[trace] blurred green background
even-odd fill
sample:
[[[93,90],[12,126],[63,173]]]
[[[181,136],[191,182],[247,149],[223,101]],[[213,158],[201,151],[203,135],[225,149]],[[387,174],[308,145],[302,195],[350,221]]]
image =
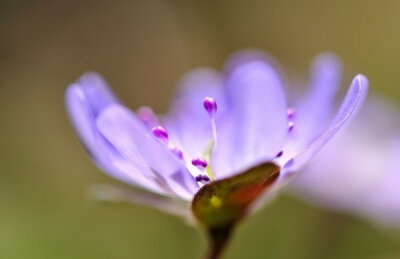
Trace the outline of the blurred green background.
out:
[[[235,1],[190,0],[88,1],[29,1],[25,0],[9,1],[1,0],[0,5],[0,239],[0,258],[200,258],[206,242],[195,230],[179,219],[142,206],[124,207],[106,207],[92,205],[85,197],[85,192],[92,184],[114,182],[93,165],[77,140],[68,122],[64,108],[63,97],[66,86],[87,70],[97,70],[105,76],[117,94],[132,108],[150,104],[158,113],[166,110],[177,81],[186,71],[199,66],[210,66],[220,68],[230,53],[241,48],[254,47],[267,50],[280,60],[284,67],[306,78],[310,59],[321,51],[330,50],[340,55],[346,66],[345,83],[357,72],[365,73],[370,79],[373,93],[378,93],[400,103],[400,1],[294,1]],[[265,208],[240,226],[225,258],[400,258],[400,231],[376,226],[353,217],[317,209],[286,195],[282,195],[270,206]]]

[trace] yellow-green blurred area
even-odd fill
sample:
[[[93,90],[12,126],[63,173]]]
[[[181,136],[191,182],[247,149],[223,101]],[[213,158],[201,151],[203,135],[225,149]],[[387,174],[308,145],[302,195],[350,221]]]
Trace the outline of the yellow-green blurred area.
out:
[[[85,71],[96,70],[104,75],[115,91],[128,106],[134,109],[142,105],[152,106],[158,112],[166,111],[176,83],[184,73],[197,66],[210,66],[219,69],[230,53],[243,48],[254,47],[266,50],[279,59],[285,68],[306,78],[311,58],[322,51],[334,51],[343,58],[346,70],[344,83],[348,85],[352,76],[359,72],[368,75],[373,94],[379,93],[395,101],[400,102],[400,1],[310,1],[205,0],[199,1],[150,0],[120,1],[53,1],[1,0],[0,6],[0,258],[201,258],[206,243],[197,231],[179,219],[146,207],[96,206],[86,200],[85,192],[94,183],[117,183],[94,166],[78,141],[69,124],[64,108],[64,92],[67,86]],[[353,217],[314,208],[290,196],[281,195],[276,201],[243,223],[239,228],[225,258],[400,258],[400,230],[380,227]]]

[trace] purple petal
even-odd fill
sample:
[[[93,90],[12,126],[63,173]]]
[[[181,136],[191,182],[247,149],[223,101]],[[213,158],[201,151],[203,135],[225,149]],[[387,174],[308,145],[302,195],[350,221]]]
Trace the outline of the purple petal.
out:
[[[329,128],[324,132],[302,151],[298,154],[294,156],[293,161],[293,166],[289,167],[291,171],[296,171],[301,167],[319,151],[338,131],[340,129],[355,115],[357,111],[361,106],[366,96],[368,87],[368,81],[366,77],[362,75],[357,75],[353,81],[349,89],[345,99],[340,108],[333,122]]]
[[[165,144],[160,141],[153,136],[151,131],[147,129],[145,125],[130,111],[126,108],[118,104],[114,104],[103,111],[99,116],[97,120],[97,126],[102,135],[133,165],[146,165],[151,171],[152,176],[155,182],[159,182],[163,186],[169,188],[170,191],[186,199],[190,199],[197,190],[198,186],[196,182],[184,166],[168,148]]]
[[[190,160],[196,157],[202,156],[208,147],[210,142],[213,138],[212,133],[211,120],[210,116],[205,109],[203,104],[205,97],[212,97],[216,102],[218,106],[218,110],[215,115],[217,122],[225,112],[226,106],[222,90],[222,85],[221,76],[216,71],[209,69],[197,69],[187,74],[182,80],[176,97],[165,120],[165,123],[170,133],[171,143],[177,146],[184,151],[186,157]]]
[[[107,86],[104,80],[96,73],[91,72],[85,74],[80,78],[79,78],[77,83],[71,85],[67,88],[65,99],[67,111],[71,121],[82,142],[87,145],[91,145],[95,140],[93,132],[95,130],[94,125],[94,120],[102,109],[113,103],[117,103],[117,100]]]
[[[293,118],[291,119],[294,123],[295,129],[290,135],[283,149],[285,151],[283,157],[279,159],[282,163],[286,162],[312,142],[322,131],[326,129],[328,121],[331,119],[332,109],[335,96],[341,81],[342,67],[341,61],[334,54],[326,53],[318,56],[314,59],[311,68],[311,89],[295,108]]]
[[[66,92],[65,99],[66,106],[69,117],[80,139],[85,145],[90,147],[95,143],[96,139],[94,132],[95,131],[94,124],[94,116],[90,106],[87,100],[84,92],[81,86],[76,84],[71,84],[68,88]]]
[[[280,79],[275,70],[269,64],[259,61],[253,61],[236,67],[229,76],[226,85],[226,93],[228,100],[230,109],[229,116],[224,123],[217,124],[218,140],[219,145],[217,145],[212,158],[212,164],[214,172],[217,177],[225,177],[233,173],[239,172],[266,161],[273,159],[281,149],[287,134],[286,103]]]
[[[255,49],[247,49],[243,50],[240,50],[230,56],[224,67],[224,71],[223,71],[225,75],[229,76],[235,69],[244,64],[252,62],[257,61],[263,62],[271,64],[275,69],[280,71],[278,62],[269,54],[261,50]]]
[[[101,76],[94,72],[87,72],[79,78],[77,84],[81,86],[81,87],[84,92],[84,94],[92,112],[96,116],[105,108],[109,105],[114,103],[118,103],[118,99],[114,95],[109,88],[105,80]]]
[[[294,193],[317,205],[351,212],[380,222],[400,225],[400,191],[398,187],[400,183],[400,157],[400,115],[395,107],[391,107],[387,102],[377,99],[368,98],[360,113],[351,125],[323,149],[313,163],[291,183],[291,187]]]
[[[337,90],[340,86],[342,70],[342,65],[339,59],[334,54],[323,54],[316,57],[312,65],[311,72],[311,90],[307,97],[302,102],[296,110],[295,124],[298,131],[304,141],[310,141],[323,130],[331,115],[331,110]]]
[[[94,161],[103,171],[120,180],[132,184],[147,188],[158,193],[166,193],[158,185],[140,175],[134,173],[139,170],[133,167],[125,162],[120,155],[104,138],[98,131],[95,122],[96,116],[103,106],[105,107],[117,101],[107,88],[105,84],[98,84],[94,83],[93,85],[88,84],[88,77],[92,78],[92,82],[105,82],[97,76],[91,73],[89,77],[83,76],[86,79],[79,81],[84,83],[83,85],[77,84],[73,84],[69,86],[66,92],[65,100],[68,114],[80,140]],[[96,78],[99,80],[94,80]]]
[[[99,202],[119,203],[126,204],[126,203],[139,204],[152,207],[166,213],[169,213],[178,216],[184,217],[189,219],[189,211],[190,204],[188,201],[175,198],[171,197],[162,196],[151,192],[147,192],[143,190],[133,188],[125,189],[109,185],[95,185],[89,190],[89,194],[94,201]]]
[[[362,213],[386,224],[394,224],[400,227],[400,191],[399,187],[400,183],[400,163],[396,162],[400,160],[400,132],[397,132],[397,136],[392,136],[391,143],[387,146],[388,154],[386,157],[382,158],[383,154],[379,157],[384,160],[385,169],[377,172],[379,176],[375,184],[368,192],[369,199],[368,200],[368,206],[364,206],[360,209]],[[356,202],[360,202],[358,199]]]

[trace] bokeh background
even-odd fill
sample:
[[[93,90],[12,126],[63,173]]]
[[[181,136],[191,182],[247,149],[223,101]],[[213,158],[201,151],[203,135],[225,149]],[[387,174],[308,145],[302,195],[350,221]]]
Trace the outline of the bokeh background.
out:
[[[201,66],[220,68],[229,54],[242,48],[254,47],[270,51],[289,71],[306,78],[310,59],[321,51],[334,51],[342,57],[346,67],[344,83],[348,84],[352,76],[360,71],[370,78],[372,94],[379,94],[400,103],[400,1],[393,0],[381,1],[305,1],[173,0],[97,1],[0,0],[0,258],[201,258],[205,240],[192,228],[179,219],[142,206],[100,206],[90,203],[85,196],[87,189],[94,183],[117,183],[98,170],[91,162],[78,142],[65,114],[63,97],[66,86],[87,70],[96,70],[104,75],[117,93],[129,107],[136,108],[142,105],[150,105],[158,112],[165,112],[179,78],[190,69]],[[315,208],[284,193],[275,202],[252,217],[239,227],[226,258],[400,258],[400,230],[375,225],[350,216]]]

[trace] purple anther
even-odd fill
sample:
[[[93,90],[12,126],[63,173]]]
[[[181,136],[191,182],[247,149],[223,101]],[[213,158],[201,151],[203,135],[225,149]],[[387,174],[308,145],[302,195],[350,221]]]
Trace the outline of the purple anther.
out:
[[[295,112],[293,108],[288,108],[287,111],[287,116],[289,120],[290,118],[290,120],[294,118],[295,114]]]
[[[280,151],[276,154],[275,158],[278,158],[282,156],[283,155],[283,151],[282,150]]]
[[[168,141],[168,133],[167,129],[162,126],[157,126],[152,129],[153,134],[158,138],[164,141]]]
[[[204,107],[206,111],[207,111],[210,116],[213,116],[217,111],[217,105],[216,100],[210,97],[206,97],[203,102]]]
[[[203,179],[202,175],[197,175],[195,178],[196,181],[199,182],[203,180]]]
[[[288,130],[289,132],[293,131],[294,127],[295,126],[293,121],[289,121],[288,124]]]
[[[206,182],[210,181],[210,178],[206,175],[202,175],[202,180]]]
[[[171,147],[170,149],[172,153],[174,153],[179,159],[183,159],[183,153],[179,148],[175,147]]]
[[[199,169],[203,169],[207,167],[208,164],[207,161],[201,158],[196,158],[192,160],[192,165],[193,165],[199,168]]]

